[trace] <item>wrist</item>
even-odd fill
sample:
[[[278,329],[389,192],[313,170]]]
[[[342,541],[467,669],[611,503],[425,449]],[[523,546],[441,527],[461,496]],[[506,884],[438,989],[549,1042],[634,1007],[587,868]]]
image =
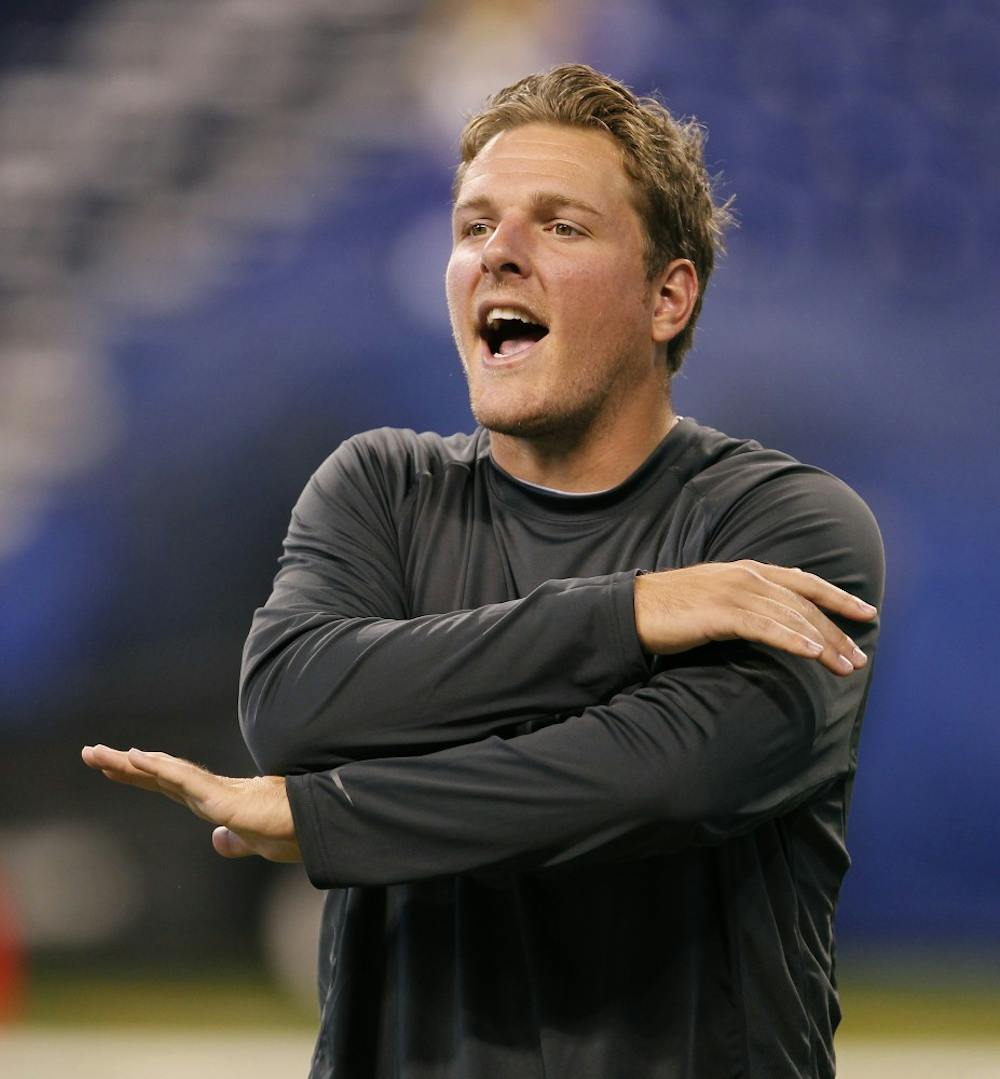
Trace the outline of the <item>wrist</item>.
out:
[[[645,654],[649,656],[653,654],[647,643],[647,639],[644,633],[645,613],[644,596],[649,587],[648,572],[640,569],[636,571],[633,583],[633,614],[635,622],[636,633],[640,646]]]

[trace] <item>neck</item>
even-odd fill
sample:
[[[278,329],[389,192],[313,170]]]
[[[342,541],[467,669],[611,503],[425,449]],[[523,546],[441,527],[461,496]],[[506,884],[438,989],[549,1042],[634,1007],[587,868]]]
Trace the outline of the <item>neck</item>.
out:
[[[571,493],[599,492],[615,487],[626,479],[644,462],[677,421],[668,400],[660,399],[660,406],[644,422],[631,424],[616,423],[610,430],[590,429],[580,434],[525,438],[491,431],[490,443],[493,459],[504,471],[526,482]]]

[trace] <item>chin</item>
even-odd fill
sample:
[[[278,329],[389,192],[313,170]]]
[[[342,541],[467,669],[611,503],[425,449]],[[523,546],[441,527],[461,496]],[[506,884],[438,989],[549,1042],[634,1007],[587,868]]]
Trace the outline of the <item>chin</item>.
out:
[[[593,411],[568,413],[564,411],[539,409],[535,410],[490,407],[474,403],[472,407],[473,416],[480,425],[497,434],[524,439],[574,439],[587,429],[593,421]]]
[[[553,426],[548,418],[535,416],[525,417],[515,417],[486,413],[474,414],[476,419],[479,424],[494,433],[507,436],[525,438],[539,438],[554,434]]]

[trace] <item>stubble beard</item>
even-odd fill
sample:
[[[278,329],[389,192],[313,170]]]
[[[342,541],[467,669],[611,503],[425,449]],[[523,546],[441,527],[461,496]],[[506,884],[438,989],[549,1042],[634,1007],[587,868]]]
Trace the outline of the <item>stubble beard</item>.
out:
[[[470,407],[477,423],[495,433],[518,438],[545,441],[575,442],[593,426],[596,418],[602,411],[607,394],[603,394],[598,398],[591,398],[574,407],[569,403],[564,407],[540,407],[525,410],[479,407],[470,388]]]
[[[609,379],[585,387],[575,386],[571,395],[563,393],[560,400],[554,400],[559,391],[550,389],[541,401],[516,405],[493,407],[479,403],[465,365],[471,411],[478,424],[497,434],[546,444],[553,448],[571,448],[596,432],[597,428],[613,424],[629,387],[628,372],[636,363],[629,353],[620,356],[609,368],[613,373]]]

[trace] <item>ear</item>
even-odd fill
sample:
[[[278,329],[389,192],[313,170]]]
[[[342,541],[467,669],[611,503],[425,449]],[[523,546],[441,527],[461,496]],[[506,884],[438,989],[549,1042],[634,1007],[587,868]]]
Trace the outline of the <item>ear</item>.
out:
[[[699,294],[699,281],[694,265],[689,259],[677,259],[670,262],[653,282],[655,292],[652,322],[652,340],[657,343],[665,343],[677,336],[688,323]]]

